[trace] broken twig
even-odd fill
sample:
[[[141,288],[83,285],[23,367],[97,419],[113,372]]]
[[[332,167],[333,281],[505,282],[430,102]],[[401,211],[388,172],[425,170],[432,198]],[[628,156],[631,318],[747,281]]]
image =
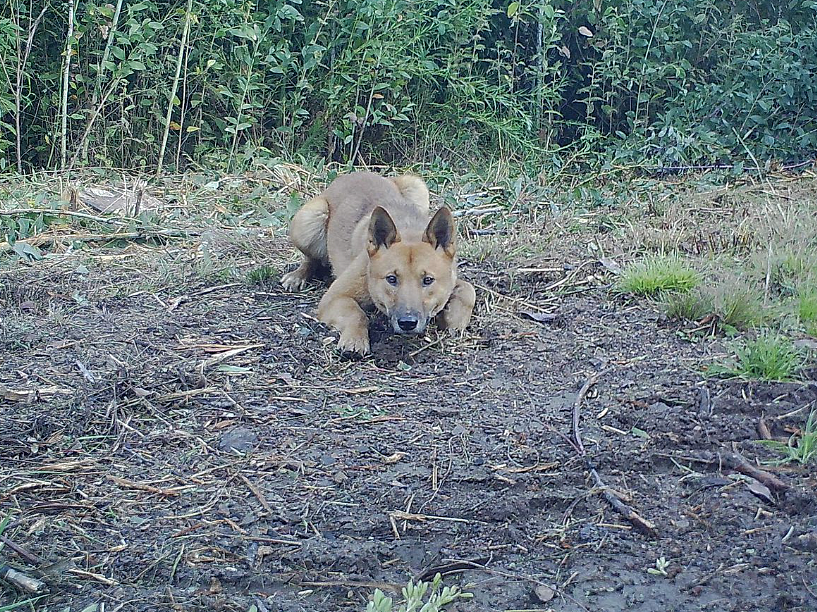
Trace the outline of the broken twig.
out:
[[[608,503],[618,512],[632,523],[639,530],[650,537],[657,537],[655,525],[642,517],[629,506],[622,501],[605,483],[595,468],[590,462],[583,444],[580,431],[580,416],[581,406],[587,394],[592,387],[607,370],[603,370],[589,376],[581,388],[574,403],[572,417],[572,432],[573,438],[572,442],[577,452],[585,461],[596,487],[600,490]]]
[[[751,477],[757,480],[768,487],[780,491],[786,490],[791,487],[774,475],[753,465],[738,452],[733,449],[733,453],[721,453],[721,459],[726,466],[734,470]]]

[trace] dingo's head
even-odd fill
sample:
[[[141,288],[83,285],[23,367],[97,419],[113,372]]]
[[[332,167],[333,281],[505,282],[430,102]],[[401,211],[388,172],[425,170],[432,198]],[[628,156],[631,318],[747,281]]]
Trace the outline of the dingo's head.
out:
[[[403,242],[391,217],[383,208],[377,207],[372,214],[370,223],[368,248],[369,262],[367,274],[368,291],[376,307],[387,315],[395,332],[401,334],[422,334],[431,320],[448,304],[456,282],[455,259],[455,231],[452,213],[446,208],[440,209],[431,220],[425,230],[421,241]]]

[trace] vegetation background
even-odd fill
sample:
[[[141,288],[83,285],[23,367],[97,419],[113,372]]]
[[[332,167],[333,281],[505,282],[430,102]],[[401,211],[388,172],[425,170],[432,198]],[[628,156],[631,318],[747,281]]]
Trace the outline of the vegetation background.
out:
[[[80,1],[4,0],[0,21],[0,169],[6,172],[86,166],[181,171],[195,165],[235,170],[262,159],[321,160],[358,164],[435,162],[475,165],[498,158],[541,169],[635,167],[674,169],[679,166],[730,165],[739,170],[779,162],[791,165],[813,156],[817,143],[817,2],[809,0],[736,2],[729,0],[527,1],[485,0],[174,0]]]

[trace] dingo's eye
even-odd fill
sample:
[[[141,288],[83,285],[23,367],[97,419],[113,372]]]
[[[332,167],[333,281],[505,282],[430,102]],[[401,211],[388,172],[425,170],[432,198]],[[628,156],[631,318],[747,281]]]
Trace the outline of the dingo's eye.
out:
[[[398,280],[396,275],[391,274],[386,276],[385,279],[390,285],[395,286],[398,284]]]
[[[423,279],[423,284],[424,286],[428,286],[434,283],[435,279],[433,277],[429,276],[425,276]]]

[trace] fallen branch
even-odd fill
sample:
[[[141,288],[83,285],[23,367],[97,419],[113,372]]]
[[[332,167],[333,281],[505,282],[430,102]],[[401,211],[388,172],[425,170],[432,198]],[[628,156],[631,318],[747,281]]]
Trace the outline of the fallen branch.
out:
[[[572,419],[572,429],[573,439],[576,449],[583,458],[587,455],[582,441],[579,427],[580,423],[580,415],[581,405],[590,389],[607,370],[590,375],[580,389],[573,406]]]
[[[394,511],[389,512],[389,516],[397,520],[413,520],[423,522],[428,520],[466,523],[481,522],[461,518],[430,515],[410,513],[402,511]]]
[[[47,235],[36,236],[25,240],[19,240],[14,244],[21,243],[36,246],[49,246],[61,242],[106,242],[116,240],[146,240],[156,238],[184,238],[200,235],[197,231],[165,230],[153,230],[151,231],[143,231],[112,233],[83,234]],[[14,250],[14,245],[3,241],[0,245],[0,253],[10,252]]]
[[[0,399],[6,400],[10,402],[16,402],[31,403],[39,399],[42,399],[56,395],[70,395],[74,393],[74,389],[66,389],[55,387],[43,387],[32,389],[13,389],[0,385]]]
[[[722,453],[720,456],[723,463],[728,467],[743,474],[754,478],[771,489],[781,491],[789,489],[791,486],[784,482],[774,475],[753,465],[738,452],[734,450],[730,453]]]
[[[769,472],[761,469],[752,464],[737,451],[731,452],[705,452],[692,456],[675,456],[670,454],[664,455],[678,460],[688,461],[705,464],[722,466],[733,470],[755,479],[771,489],[781,491],[790,490],[791,486]]]
[[[588,464],[590,472],[593,477],[595,482],[595,486],[601,490],[604,497],[613,508],[633,524],[639,530],[646,535],[653,538],[657,537],[654,523],[642,517],[628,505],[621,501],[603,481],[597,471],[593,467]]]
[[[757,427],[758,433],[763,440],[772,440],[774,439],[768,426],[762,415],[758,422]]]
[[[205,369],[217,364],[239,354],[243,353],[249,350],[264,347],[264,344],[254,344],[250,345],[242,346],[219,353],[202,361],[198,366],[199,369],[202,374]]]
[[[454,217],[469,216],[478,216],[501,212],[505,210],[503,207],[496,206],[498,207],[492,207],[480,209],[475,208],[471,209],[457,210],[452,213]]]
[[[177,496],[181,493],[176,489],[164,489],[114,476],[108,475],[106,479],[122,488],[127,488],[155,494],[167,497]]]
[[[589,376],[581,388],[574,402],[572,416],[572,444],[579,455],[583,458],[592,477],[596,488],[600,490],[608,503],[618,512],[633,524],[636,528],[649,537],[657,537],[654,523],[643,518],[632,508],[621,500],[605,483],[597,471],[590,462],[583,444],[580,431],[580,418],[581,406],[587,394],[592,387],[607,370],[603,370]]]
[[[102,575],[97,573],[91,572],[77,568],[72,568],[67,571],[74,575],[93,580],[108,586],[117,586],[117,582]]]
[[[11,540],[5,536],[0,535],[0,542],[13,551],[28,563],[36,566],[40,566],[44,564],[44,560],[30,551]]]
[[[33,578],[6,565],[0,563],[0,579],[4,580],[18,589],[27,593],[36,594],[46,591],[47,587],[45,583],[40,580]]]
[[[103,217],[77,211],[59,209],[41,208],[16,208],[18,209],[4,210],[0,211],[0,216],[13,216],[35,214],[41,214],[49,216],[62,216],[78,218],[106,224],[127,225],[127,221],[120,218]]]
[[[465,229],[466,233],[472,236],[494,235],[499,234],[504,234],[505,232],[501,230],[487,229]]]
[[[275,513],[260,490],[243,474],[239,473],[238,476],[251,492],[257,499],[263,508],[269,515],[274,516]]]

